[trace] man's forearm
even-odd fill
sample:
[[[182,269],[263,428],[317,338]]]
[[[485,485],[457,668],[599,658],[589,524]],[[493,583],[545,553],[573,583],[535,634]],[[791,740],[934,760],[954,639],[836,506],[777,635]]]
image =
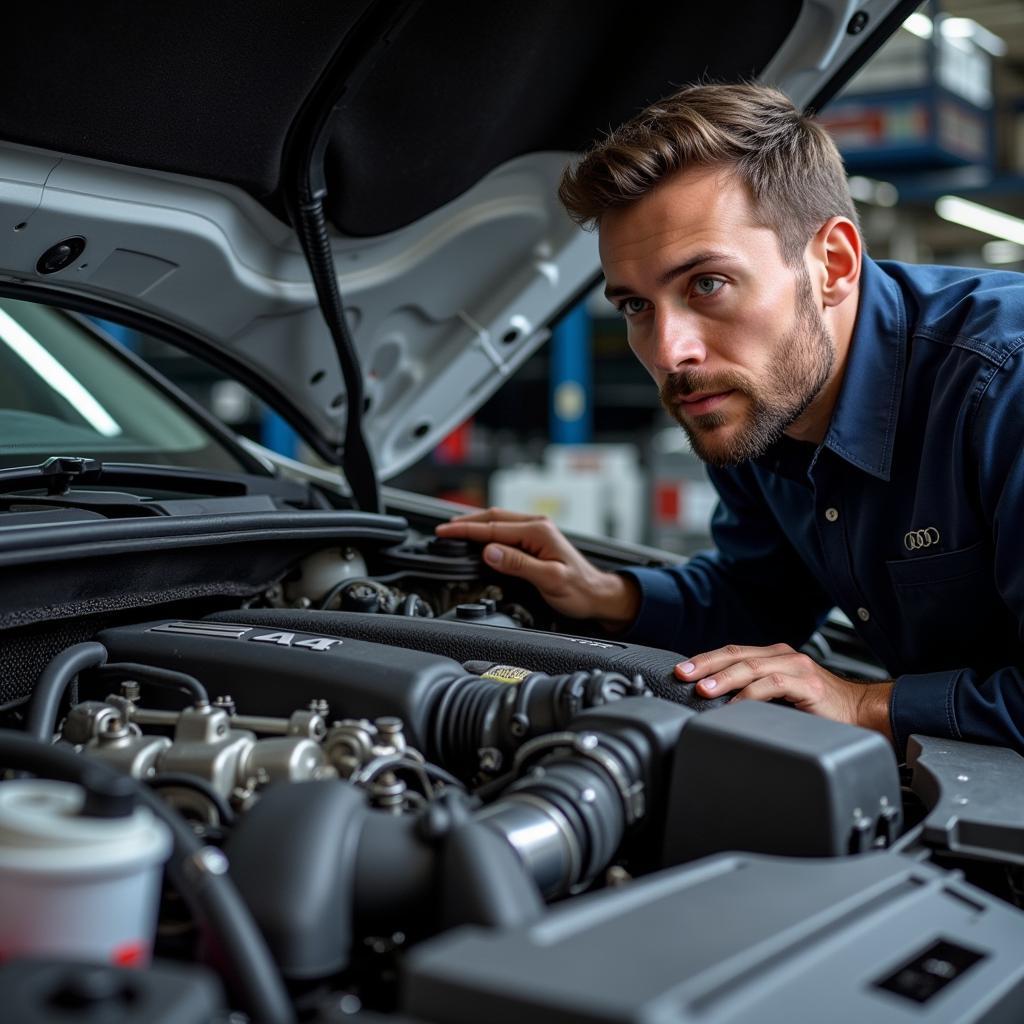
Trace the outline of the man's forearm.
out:
[[[857,724],[878,731],[892,741],[892,735],[890,715],[890,708],[894,683],[890,680],[885,682],[861,684],[862,688],[857,710]]]
[[[641,602],[640,588],[636,581],[631,577],[613,573],[602,573],[594,592],[595,612],[594,617],[606,631],[613,634],[623,632],[630,627],[638,615]]]

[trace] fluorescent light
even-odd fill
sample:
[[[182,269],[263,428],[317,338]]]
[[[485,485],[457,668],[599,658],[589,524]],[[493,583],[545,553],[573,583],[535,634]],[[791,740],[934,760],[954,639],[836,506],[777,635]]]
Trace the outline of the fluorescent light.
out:
[[[954,196],[943,196],[936,201],[935,208],[937,214],[944,219],[995,237],[1024,245],[1024,220]]]
[[[873,179],[861,176],[853,176],[848,179],[849,190],[852,198],[859,202],[888,207],[894,206],[898,202],[899,194],[897,189],[892,183]]]
[[[860,202],[872,202],[874,194],[874,188],[872,180],[862,176],[851,176],[848,181],[848,186],[850,191],[851,197]]]
[[[89,424],[101,435],[111,437],[121,435],[122,429],[119,425],[77,379],[16,321],[4,311],[0,309],[0,341],[25,362],[45,383],[69,402]]]
[[[922,39],[930,39],[933,34],[933,24],[931,19],[926,15],[920,12],[915,12],[909,16],[902,24],[903,28]]]
[[[896,205],[899,199],[899,193],[897,188],[892,183],[885,181],[876,181],[874,200],[875,204],[884,207],[891,207]]]
[[[1002,38],[996,35],[973,19],[962,17],[943,17],[940,22],[940,30],[943,36],[950,39],[969,39],[992,55],[999,57],[1005,56],[1007,52],[1007,44]]]
[[[999,57],[1005,56],[1007,52],[1007,44],[1003,39],[971,18],[940,16],[938,23],[942,36],[948,39],[968,39],[992,55]],[[932,39],[935,27],[931,18],[921,12],[915,12],[906,18],[902,25],[905,30],[923,39]]]
[[[1024,261],[1024,245],[1002,239],[985,242],[981,249],[982,258],[989,264],[998,265],[1016,263]]]

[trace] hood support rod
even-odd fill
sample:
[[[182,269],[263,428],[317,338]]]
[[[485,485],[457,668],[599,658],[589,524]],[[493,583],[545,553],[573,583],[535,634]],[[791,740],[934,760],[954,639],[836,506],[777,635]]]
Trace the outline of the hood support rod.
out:
[[[340,461],[357,510],[374,513],[381,512],[380,491],[373,460],[362,429],[363,399],[363,377],[358,355],[345,315],[343,300],[339,290],[324,205],[327,188],[325,160],[330,135],[345,101],[372,68],[421,0],[371,2],[344,40],[300,112],[285,147],[283,179],[286,205],[310,269],[321,310],[332,337],[344,382],[346,397],[346,426]]]

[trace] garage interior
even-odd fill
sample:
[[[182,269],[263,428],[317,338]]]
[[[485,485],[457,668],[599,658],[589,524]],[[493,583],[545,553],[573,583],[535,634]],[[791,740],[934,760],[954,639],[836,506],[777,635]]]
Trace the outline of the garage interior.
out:
[[[821,113],[846,159],[868,251],[874,259],[1024,270],[1024,7],[1020,0],[927,0]],[[478,412],[421,461],[387,483],[472,506],[498,505],[549,515],[565,529],[647,545],[686,556],[709,545],[708,524],[715,496],[681,432],[661,409],[648,377],[629,351],[621,318],[596,288],[561,320],[550,339]],[[289,427],[235,381],[225,380],[196,360],[155,340],[121,332],[127,342],[233,428],[284,454],[313,458]]]

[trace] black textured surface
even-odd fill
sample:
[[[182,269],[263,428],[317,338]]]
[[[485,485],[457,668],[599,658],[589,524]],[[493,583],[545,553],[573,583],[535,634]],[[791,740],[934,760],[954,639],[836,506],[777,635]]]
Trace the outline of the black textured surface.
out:
[[[406,532],[404,520],[388,516],[367,516],[357,513],[319,510],[159,517],[25,527],[0,536],[0,630],[134,607],[139,609],[201,597],[238,599],[259,593],[304,557],[327,542],[351,541],[391,543]]]
[[[90,4],[26,5],[4,10],[5,58],[0,64],[0,95],[19,98],[0,109],[0,136],[11,141],[114,162],[230,181],[259,197],[268,195],[277,185],[285,139],[298,109],[330,59],[339,40],[366,6],[366,0],[306,0],[292,5],[273,0],[180,0],[173,4],[138,4],[125,0],[102,0]]]
[[[677,653],[609,640],[605,641],[453,621],[343,612],[326,612],[285,609],[252,609],[218,613],[208,617],[215,620],[300,631],[367,641],[440,655],[459,661],[488,660],[552,674],[597,669],[619,672],[629,677],[639,673],[657,696],[699,711],[722,705],[728,698],[704,699],[695,694],[693,685],[676,681],[672,669],[681,659]]]
[[[93,618],[72,620],[26,630],[8,631],[0,635],[2,650],[0,654],[0,705],[29,695],[44,666],[63,649],[91,638],[96,630],[110,624],[109,618]]]
[[[800,0],[733,0],[726,15],[713,5],[634,2],[433,0],[422,3],[364,79],[345,97],[328,151],[327,214],[336,227],[351,235],[378,235],[412,222],[463,193],[491,169],[526,152],[580,149],[604,131],[688,81],[704,77],[728,79],[757,75],[785,39],[801,6]],[[4,59],[0,64],[0,94],[11,99],[0,108],[0,138],[60,152],[237,183],[280,215],[278,190],[289,129],[344,39],[370,4],[365,0],[307,0],[292,4],[263,0],[179,0],[177,4],[140,6],[123,0],[96,0],[88,4],[13,5],[4,11]]]
[[[104,614],[83,614],[86,608],[96,609],[92,602],[82,602],[79,615],[25,628],[0,631],[0,705],[23,698],[31,692],[45,665],[59,652],[72,645],[93,639],[100,630],[137,620],[145,614],[139,610],[138,598],[126,590],[120,606],[106,608]],[[215,602],[198,600],[179,603],[163,603],[146,608],[146,614],[171,617],[197,617],[224,603],[222,598]]]
[[[582,150],[599,135],[685,83],[701,78],[733,80],[756,76],[786,38],[802,5],[798,0],[732,0],[726,17],[715,5],[668,4],[655,0],[595,3],[579,0],[480,3],[476,0],[433,0],[423,3],[343,109],[328,151],[329,188],[326,205],[330,220],[348,235],[374,235],[404,226],[463,193],[488,171],[526,152]]]

